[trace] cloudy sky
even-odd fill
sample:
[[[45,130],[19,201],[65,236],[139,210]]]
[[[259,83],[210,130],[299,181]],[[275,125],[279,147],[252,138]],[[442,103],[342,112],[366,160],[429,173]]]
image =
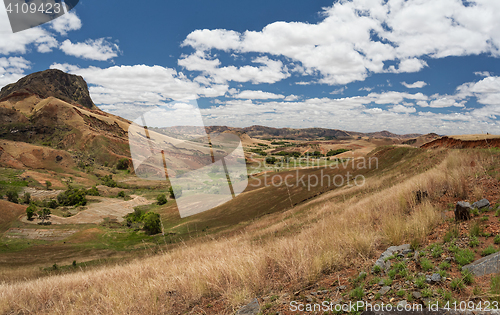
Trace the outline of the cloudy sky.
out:
[[[295,0],[252,1],[192,0],[180,1],[80,0],[79,4],[67,14],[41,26],[13,34],[4,8],[0,5],[0,86],[14,82],[26,74],[52,68],[83,76],[88,83],[93,101],[103,110],[132,120],[156,106],[176,100],[197,100],[206,124],[246,127],[256,124],[277,127],[321,127],[365,132],[387,130],[397,133],[422,133],[435,132],[441,134],[500,133],[500,0],[353,0],[349,1]]]

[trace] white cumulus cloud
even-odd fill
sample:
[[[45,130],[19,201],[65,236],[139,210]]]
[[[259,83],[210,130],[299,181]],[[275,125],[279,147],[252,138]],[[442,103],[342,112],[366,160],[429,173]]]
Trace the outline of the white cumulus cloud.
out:
[[[73,43],[68,39],[61,44],[60,48],[65,54],[73,56],[80,58],[100,61],[104,61],[109,60],[117,56],[120,51],[118,45],[108,42],[105,38],[101,38],[95,40],[89,39],[82,43]]]

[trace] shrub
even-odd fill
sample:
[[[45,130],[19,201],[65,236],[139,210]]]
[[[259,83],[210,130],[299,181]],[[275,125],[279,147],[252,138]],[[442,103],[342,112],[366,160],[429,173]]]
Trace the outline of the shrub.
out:
[[[44,205],[52,209],[56,209],[58,205],[57,201],[53,199],[52,199],[48,201],[44,201]]]
[[[423,289],[427,287],[426,281],[426,277],[425,276],[421,276],[419,277],[415,280],[415,284],[419,289]]]
[[[349,294],[352,299],[361,300],[363,298],[364,294],[364,292],[363,287],[359,286],[360,287],[357,287],[350,292],[350,294]]]
[[[112,175],[105,175],[105,176],[101,178],[101,180],[103,184],[104,185],[112,188],[117,187],[117,182],[112,179]]]
[[[444,238],[444,242],[446,242],[446,243],[452,240],[453,239],[457,238],[460,236],[460,232],[458,226],[456,225],[454,225],[450,227],[449,231],[445,234]]]
[[[144,230],[145,230],[147,234],[151,235],[160,233],[162,231],[161,228],[161,224],[160,215],[156,213],[152,212],[148,212],[144,217]]]
[[[450,285],[452,289],[456,291],[460,291],[465,287],[463,282],[462,279],[458,278],[456,278],[452,280]]]
[[[9,201],[14,203],[18,203],[18,197],[19,197],[17,192],[15,191],[8,191],[6,194],[6,196],[8,200]]]
[[[495,236],[494,241],[495,244],[500,244],[500,234],[499,234]]]
[[[487,256],[497,252],[497,251],[494,247],[493,245],[489,245],[488,247],[484,249],[481,253],[481,256]]]
[[[52,185],[52,183],[50,181],[46,181],[45,183],[46,187],[46,190],[50,190],[50,189]]]
[[[466,265],[474,261],[474,252],[468,249],[458,249],[455,255],[455,258],[458,264],[462,266]]]
[[[161,194],[157,196],[157,201],[158,205],[163,205],[167,203],[167,199],[165,195],[166,194]]]
[[[265,163],[268,164],[275,164],[277,160],[275,157],[268,157],[265,159]]]
[[[86,191],[73,188],[69,187],[65,192],[61,193],[57,196],[57,200],[60,205],[67,206],[82,206],[86,205],[87,201],[85,195],[86,197]]]
[[[478,246],[480,242],[479,241],[477,237],[476,236],[472,236],[470,239],[469,244],[470,247],[474,247]]]
[[[95,185],[94,186],[86,191],[86,195],[95,196],[99,196],[100,194],[98,190]]]
[[[175,199],[180,198],[182,195],[182,188],[179,186],[175,185],[170,187],[169,188],[169,192],[170,198]]]
[[[420,264],[423,270],[426,271],[430,270],[434,267],[430,260],[429,260],[426,258],[422,258],[420,262]]]
[[[45,222],[46,219],[47,221],[50,217],[51,212],[50,209],[46,208],[43,209],[38,211],[38,217],[42,220],[41,224],[44,224]]]
[[[479,236],[481,233],[481,228],[478,222],[475,221],[472,225],[470,229],[470,236]]]
[[[30,193],[26,192],[23,196],[22,203],[26,204],[30,204],[31,198],[31,197]]]
[[[451,264],[445,261],[443,261],[443,262],[439,264],[439,268],[442,270],[446,270],[450,268],[451,266]]]
[[[37,209],[37,208],[34,204],[30,204],[27,208],[26,210],[27,218],[27,219],[31,221],[33,219],[33,215],[34,216]]]
[[[442,246],[438,244],[434,244],[429,248],[431,249],[431,253],[432,257],[437,258],[441,256],[443,252]]]
[[[433,296],[433,294],[432,290],[428,289],[423,289],[421,292],[422,297],[424,298],[428,298],[432,296]]]
[[[127,158],[123,158],[119,160],[116,166],[117,169],[120,170],[124,170],[128,169],[129,165],[129,160]]]
[[[468,270],[466,269],[462,271],[463,279],[464,284],[469,285],[473,283],[473,274]]]
[[[125,192],[124,191],[120,191],[119,193],[118,191],[117,197],[119,197],[124,198],[125,196]]]
[[[145,212],[136,207],[134,210],[134,212],[132,213],[127,214],[125,218],[126,218],[127,226],[131,227],[133,223],[138,222],[142,222],[145,214]]]
[[[382,270],[380,266],[379,265],[375,265],[373,268],[373,273],[375,274],[379,274]]]

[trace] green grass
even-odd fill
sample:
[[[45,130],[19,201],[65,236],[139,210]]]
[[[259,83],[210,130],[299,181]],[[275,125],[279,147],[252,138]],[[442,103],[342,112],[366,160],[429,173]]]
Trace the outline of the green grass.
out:
[[[474,261],[474,252],[468,249],[460,249],[456,251],[455,258],[457,262],[460,266],[463,266],[468,264]]]
[[[470,235],[471,237],[476,236],[476,237],[481,235],[482,229],[478,222],[476,221],[474,221],[470,229]]]
[[[426,271],[430,270],[435,267],[434,266],[430,260],[424,257],[420,260],[420,264],[423,270]]]
[[[500,244],[500,235],[496,235],[494,238],[494,243],[496,244]]]
[[[426,277],[425,276],[421,276],[419,277],[415,280],[415,284],[419,289],[423,289],[427,287],[426,281]]]
[[[364,287],[358,286],[349,293],[349,295],[352,299],[361,300],[365,294],[363,288]]]
[[[484,249],[481,253],[481,256],[487,256],[497,252],[497,250],[493,245],[489,245],[488,247]]]
[[[469,243],[469,246],[472,247],[477,247],[480,243],[477,237],[478,236],[471,236]]]
[[[442,270],[448,270],[451,266],[452,265],[448,262],[444,261],[439,264],[439,268]]]
[[[438,258],[442,255],[443,251],[443,250],[442,246],[436,243],[428,247],[430,247],[431,256],[434,258]]]
[[[464,280],[460,278],[456,278],[452,280],[450,284],[451,289],[455,291],[459,291],[463,290],[465,286],[463,281]]]

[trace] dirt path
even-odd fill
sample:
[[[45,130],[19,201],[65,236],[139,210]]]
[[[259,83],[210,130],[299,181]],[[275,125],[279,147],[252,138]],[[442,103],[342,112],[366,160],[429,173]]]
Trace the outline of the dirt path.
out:
[[[49,199],[56,199],[59,194],[63,192],[63,190],[41,190],[30,187],[25,187],[23,190],[23,194],[26,193],[30,193],[32,199],[40,200]]]
[[[87,209],[82,211],[75,215],[67,218],[54,215],[51,215],[50,221],[53,224],[98,224],[102,222],[104,218],[108,218],[117,222],[123,222],[125,215],[134,211],[134,207],[141,205],[149,204],[152,203],[143,197],[132,195],[130,196],[134,199],[127,201],[115,198],[95,197],[89,197],[89,199],[98,200],[101,202],[88,204]],[[20,220],[26,223],[37,224],[39,220],[28,221],[25,216]]]

